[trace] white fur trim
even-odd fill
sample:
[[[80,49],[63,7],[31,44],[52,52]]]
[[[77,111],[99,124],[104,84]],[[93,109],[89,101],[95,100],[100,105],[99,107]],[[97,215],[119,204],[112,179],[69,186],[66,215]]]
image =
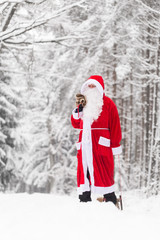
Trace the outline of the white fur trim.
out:
[[[110,139],[108,139],[104,137],[100,136],[98,144],[99,143],[101,145],[108,147],[110,147]]]
[[[86,191],[90,191],[91,190],[89,184],[81,184],[80,187],[77,188],[77,192],[79,195]]]
[[[91,175],[90,167],[89,167],[87,159],[88,159],[88,153],[87,155],[88,150],[87,152],[88,147],[88,145],[90,150],[90,140],[89,142],[86,146],[86,144],[83,145],[83,143],[84,137],[83,139],[84,134],[82,134],[82,143],[81,141],[82,147],[82,161],[84,176],[84,184],[81,184],[79,188],[76,190],[78,190],[78,194],[81,194],[86,191],[90,191],[90,185],[89,181],[87,177],[87,169],[88,169],[90,173],[90,177]],[[91,130],[90,131],[91,133]]]
[[[85,168],[87,166],[90,175],[91,185],[94,185],[94,177],[93,160],[92,142],[91,135],[91,124],[89,119],[87,118],[86,117],[83,121],[83,125],[82,142],[82,161],[84,172],[86,171]],[[86,178],[85,183],[88,184],[88,180]]]
[[[100,194],[104,194],[111,193],[115,191],[115,185],[113,185],[109,187],[103,187],[91,186],[91,191],[94,193]]]
[[[83,112],[79,112],[79,116],[78,118],[78,113],[75,112],[76,108],[72,111],[73,118],[78,120],[78,119],[82,118],[83,114]]]
[[[115,191],[115,185],[113,185],[109,187],[103,187],[91,186],[91,190],[90,187],[90,186],[85,184],[81,184],[80,187],[77,188],[78,195],[79,194],[81,194],[86,191],[93,191],[91,192],[97,194],[101,194],[103,195],[109,193],[111,193]]]
[[[76,146],[77,150],[80,150],[81,148],[82,143],[80,142],[76,142]]]
[[[122,153],[122,147],[120,145],[119,147],[113,148],[112,147],[112,151],[113,155],[117,155]]]
[[[104,90],[103,89],[103,88],[99,82],[94,79],[90,79],[85,82],[83,84],[81,88],[81,94],[84,94],[85,88],[90,84],[94,84],[98,89],[102,97],[103,97]]]

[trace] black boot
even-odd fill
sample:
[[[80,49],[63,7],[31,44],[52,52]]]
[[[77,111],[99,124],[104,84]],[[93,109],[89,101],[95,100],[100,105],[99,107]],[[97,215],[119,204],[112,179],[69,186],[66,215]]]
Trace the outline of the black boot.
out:
[[[92,201],[91,198],[91,191],[85,191],[87,192],[83,192],[82,195],[79,195],[80,202],[87,202]]]
[[[117,200],[116,196],[114,192],[106,194],[104,196],[104,201],[107,202],[111,201],[112,202],[116,205],[117,204]]]

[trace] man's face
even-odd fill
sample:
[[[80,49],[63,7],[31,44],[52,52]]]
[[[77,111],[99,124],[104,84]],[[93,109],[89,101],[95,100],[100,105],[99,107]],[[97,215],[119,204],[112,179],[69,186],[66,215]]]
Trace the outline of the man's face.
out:
[[[90,88],[94,88],[97,87],[93,84],[89,84],[88,87]]]

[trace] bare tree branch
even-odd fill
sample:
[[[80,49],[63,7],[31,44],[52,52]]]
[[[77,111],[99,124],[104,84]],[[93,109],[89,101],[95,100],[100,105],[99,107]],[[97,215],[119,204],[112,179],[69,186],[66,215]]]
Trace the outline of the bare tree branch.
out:
[[[30,45],[34,43],[50,43],[57,42],[55,43],[71,39],[80,39],[85,38],[85,36],[81,37],[83,36],[76,36],[72,35],[74,36],[70,35],[72,36],[66,36],[58,38],[52,39],[45,39],[30,41],[5,41],[6,44],[16,44],[20,45],[18,44]]]
[[[2,25],[2,31],[5,31],[7,28],[13,16],[16,9],[16,7],[18,4],[13,3],[15,4],[12,3],[9,9],[6,17]]]
[[[24,3],[24,2],[32,4],[40,4],[46,1],[47,0],[35,0],[31,1],[27,0],[1,0],[0,5],[4,4],[5,3]]]
[[[140,0],[135,0],[139,3],[144,7],[154,13],[159,14],[160,14],[160,11],[157,10],[152,8],[144,3],[144,2]]]
[[[11,30],[11,32],[7,31],[8,32],[2,32],[0,35],[1,39],[2,37],[1,41],[5,41],[5,40],[10,38],[14,36],[18,36],[24,33],[29,31],[34,28],[41,26],[45,24],[51,20],[59,16],[64,12],[65,12],[70,9],[84,2],[84,0],[81,1],[73,4],[72,4],[63,8],[58,11],[57,12],[54,16],[51,16],[45,19],[39,20],[40,21],[34,20],[34,21],[30,23],[25,26],[19,27],[17,27]]]
[[[18,75],[22,75],[26,76],[24,75],[28,76],[28,72],[18,71],[14,70],[16,69],[13,69],[9,68],[11,69],[3,67],[0,66],[0,71],[11,73],[20,74]],[[35,72],[32,73],[33,76],[37,76],[35,75],[42,73],[40,74],[45,74],[45,70],[41,71]]]

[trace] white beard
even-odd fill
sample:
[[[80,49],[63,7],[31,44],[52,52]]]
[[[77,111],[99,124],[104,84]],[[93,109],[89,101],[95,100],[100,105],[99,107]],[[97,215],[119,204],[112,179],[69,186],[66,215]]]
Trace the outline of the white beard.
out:
[[[93,121],[97,120],[100,115],[102,111],[103,101],[103,99],[99,91],[96,87],[92,88],[87,87],[84,93],[84,95],[86,98],[87,103],[83,110],[83,119],[88,118],[89,118],[92,125]]]

